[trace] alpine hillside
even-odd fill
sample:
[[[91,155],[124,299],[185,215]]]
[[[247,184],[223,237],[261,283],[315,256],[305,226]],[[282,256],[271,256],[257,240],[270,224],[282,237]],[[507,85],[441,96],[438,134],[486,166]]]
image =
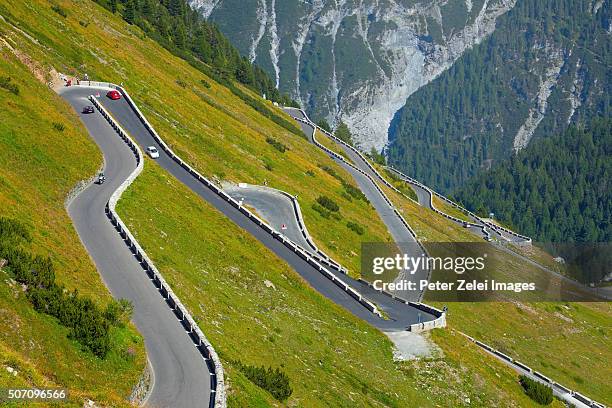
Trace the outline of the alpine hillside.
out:
[[[521,151],[533,140],[562,133],[570,125],[587,124],[593,117],[610,115],[610,79],[611,74],[610,51],[610,1],[554,0],[544,2],[536,0],[519,0],[513,10],[499,19],[494,33],[481,44],[464,54],[449,70],[411,96],[406,105],[395,117],[389,132],[391,141],[388,151],[389,162],[440,191],[450,192],[464,184],[480,171],[484,171],[515,152]]]
[[[428,0],[420,2],[409,0],[278,1],[272,0],[190,0],[191,6],[217,25],[241,53],[270,73],[279,88],[301,103],[312,117],[326,120],[335,125],[341,120],[349,126],[359,144],[368,151],[373,147],[380,151],[387,142],[387,131],[394,114],[405,104],[407,97],[448,68],[467,49],[478,43],[494,30],[496,19],[512,8],[517,0],[470,0],[462,1]]]

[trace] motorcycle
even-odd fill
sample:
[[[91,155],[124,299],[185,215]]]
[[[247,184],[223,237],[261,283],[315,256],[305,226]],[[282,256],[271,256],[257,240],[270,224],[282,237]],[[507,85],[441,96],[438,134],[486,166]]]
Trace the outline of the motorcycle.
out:
[[[100,173],[98,177],[97,184],[101,185],[105,182],[106,178],[104,174],[102,173]]]

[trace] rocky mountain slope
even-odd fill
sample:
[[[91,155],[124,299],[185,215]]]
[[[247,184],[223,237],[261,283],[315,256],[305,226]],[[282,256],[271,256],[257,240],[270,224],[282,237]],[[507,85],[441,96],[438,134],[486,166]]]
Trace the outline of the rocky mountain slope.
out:
[[[466,53],[449,69],[429,84],[410,96],[405,107],[397,114],[390,129],[391,143],[388,152],[389,160],[409,173],[443,191],[452,191],[467,182],[480,171],[485,171],[513,153],[523,149],[534,139],[560,134],[571,124],[584,124],[597,116],[610,116],[610,72],[611,18],[609,1],[555,0],[544,2],[536,0],[519,0],[513,10],[501,17],[493,34],[482,43]]]
[[[428,0],[420,2],[409,0],[325,0],[304,1],[248,0],[190,0],[191,6],[216,23],[242,53],[267,70],[274,78],[281,90],[288,92],[306,108],[312,116],[325,118],[333,123],[341,119],[348,124],[361,146],[368,150],[373,146],[380,150],[387,142],[387,131],[394,114],[405,104],[407,97],[445,70],[467,49],[478,43],[494,30],[496,19],[512,8],[517,0]]]

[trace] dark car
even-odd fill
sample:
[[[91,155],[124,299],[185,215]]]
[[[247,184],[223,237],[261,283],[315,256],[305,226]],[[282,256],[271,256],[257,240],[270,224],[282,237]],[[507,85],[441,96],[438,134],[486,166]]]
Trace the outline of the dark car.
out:
[[[83,107],[82,112],[82,113],[87,114],[95,113],[94,112],[94,107],[90,105]]]
[[[112,100],[117,100],[121,98],[121,94],[116,90],[115,91],[114,89],[107,92],[106,96]]]

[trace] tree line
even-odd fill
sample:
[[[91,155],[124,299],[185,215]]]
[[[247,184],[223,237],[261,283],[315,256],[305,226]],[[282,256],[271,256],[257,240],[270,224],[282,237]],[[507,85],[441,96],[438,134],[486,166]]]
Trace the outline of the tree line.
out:
[[[533,140],[560,132],[567,128],[570,115],[572,123],[585,123],[594,117],[610,115],[612,89],[610,57],[609,22],[612,17],[610,2],[604,2],[595,16],[591,4],[582,0],[518,0],[514,8],[497,20],[495,31],[480,44],[465,52],[450,68],[433,81],[410,96],[405,106],[395,115],[389,130],[390,144],[387,152],[390,163],[441,192],[449,193],[467,182],[482,170],[511,155],[515,135],[528,116],[529,109],[533,109],[539,88],[546,71],[557,57],[561,59],[562,66],[557,83],[548,98],[547,112],[535,130]],[[570,95],[581,103],[574,111],[570,103]]]
[[[288,95],[280,93],[275,84],[265,71],[242,56],[239,52],[221,32],[216,25],[208,21],[196,11],[191,8],[185,0],[94,0],[113,13],[120,13],[127,22],[138,26],[149,36],[173,53],[192,63],[200,62],[206,64],[206,74],[221,82],[235,80],[271,100],[286,106],[299,106]],[[199,64],[197,68],[203,68]]]

